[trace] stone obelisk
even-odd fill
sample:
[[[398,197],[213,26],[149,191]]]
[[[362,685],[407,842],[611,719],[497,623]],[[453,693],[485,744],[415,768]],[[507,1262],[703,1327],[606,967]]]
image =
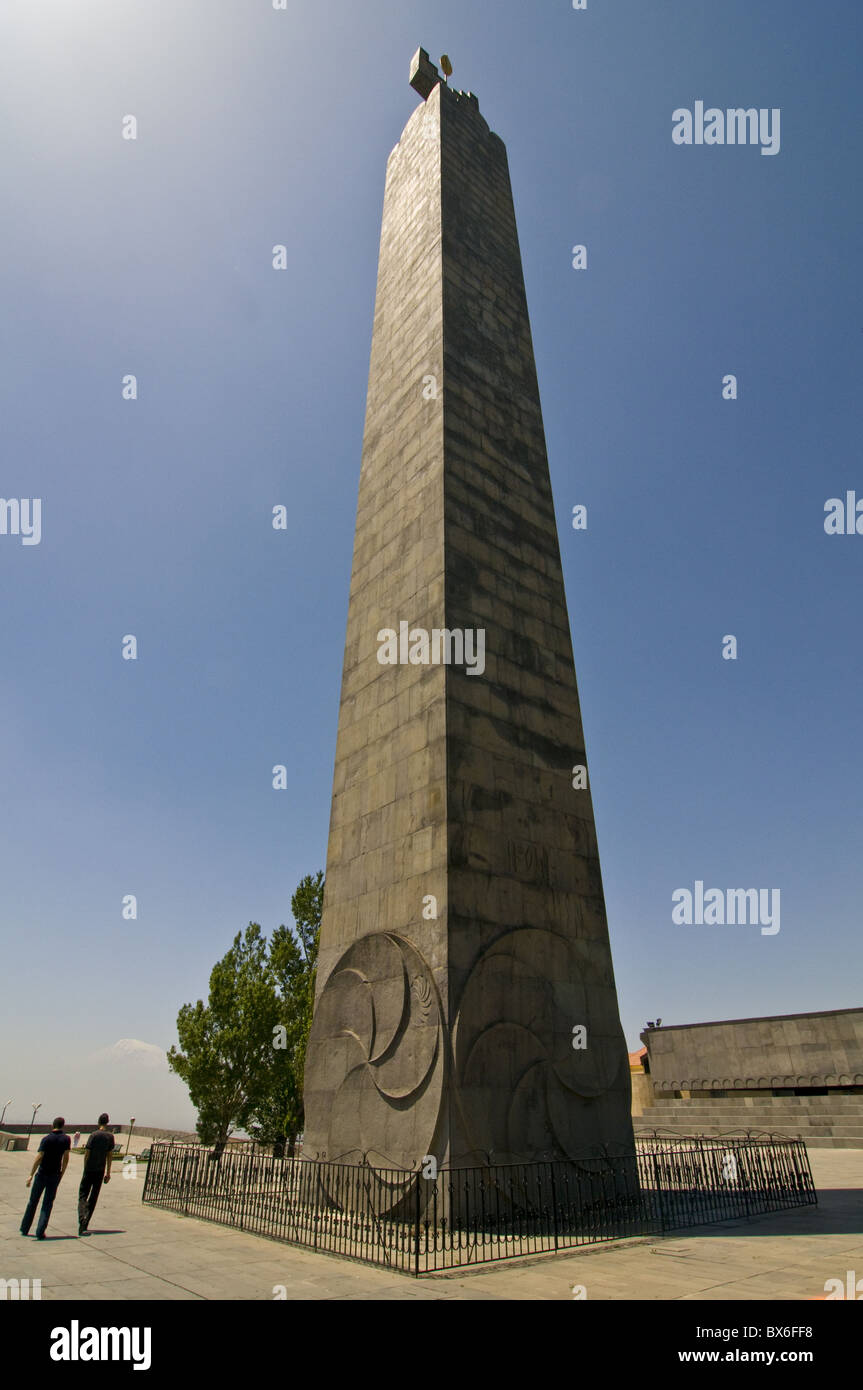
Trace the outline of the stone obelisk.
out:
[[[340,711],[315,1011],[305,1076],[305,1157],[416,1170],[428,1156],[454,1166],[633,1152],[628,1055],[619,1020],[591,796],[586,759],[527,305],[505,147],[482,118],[476,97],[445,84],[422,48],[412,60],[411,84],[422,98],[388,160]]]

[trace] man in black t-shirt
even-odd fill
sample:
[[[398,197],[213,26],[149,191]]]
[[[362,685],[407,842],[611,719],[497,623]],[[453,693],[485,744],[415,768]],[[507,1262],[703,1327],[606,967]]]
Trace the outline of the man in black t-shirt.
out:
[[[87,1234],[89,1223],[95,1209],[102,1184],[110,1181],[110,1171],[115,1142],[114,1137],[107,1128],[109,1117],[107,1113],[102,1113],[99,1117],[99,1128],[89,1136],[86,1146],[84,1160],[84,1170],[79,1189],[78,1211],[79,1223],[79,1237]]]
[[[63,1132],[65,1120],[62,1116],[54,1119],[52,1132],[44,1136],[39,1145],[38,1153],[26,1185],[32,1189],[29,1201],[21,1223],[21,1234],[27,1237],[41,1196],[42,1206],[37,1224],[36,1239],[44,1239],[46,1229],[60,1181],[67,1167],[71,1142],[68,1135]]]

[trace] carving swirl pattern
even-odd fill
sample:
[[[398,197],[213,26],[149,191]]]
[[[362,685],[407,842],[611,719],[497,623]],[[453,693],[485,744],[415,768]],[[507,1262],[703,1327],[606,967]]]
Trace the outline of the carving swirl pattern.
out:
[[[453,1036],[455,1071],[462,1100],[462,1120],[470,1149],[500,1162],[523,1160],[525,1155],[579,1157],[608,1150],[628,1151],[633,1145],[628,1099],[628,1055],[620,1026],[610,956],[604,964],[596,942],[566,938],[545,929],[517,928],[498,937],[474,964],[462,994]],[[587,1028],[587,1047],[573,1048],[573,1028],[578,1024]]]
[[[414,1166],[431,1150],[442,1098],[443,1055],[441,1015],[437,992],[429,967],[413,945],[393,933],[376,933],[358,939],[337,962],[318,1000],[309,1042],[306,1092],[328,1097],[326,1156],[329,1160],[353,1163],[365,1161],[377,1167],[404,1166],[403,1155],[415,1155]],[[314,1143],[324,1139],[320,1102],[314,1120]]]

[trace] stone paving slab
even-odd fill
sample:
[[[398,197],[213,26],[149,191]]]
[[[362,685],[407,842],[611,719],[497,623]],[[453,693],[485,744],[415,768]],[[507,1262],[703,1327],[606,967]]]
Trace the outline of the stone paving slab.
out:
[[[863,1150],[814,1150],[810,1154],[820,1205],[658,1237],[636,1238],[562,1253],[468,1268],[422,1279],[281,1243],[141,1204],[142,1180],[125,1180],[118,1174],[102,1191],[89,1237],[77,1239],[76,1199],[81,1160],[75,1155],[60,1188],[45,1242],[20,1237],[19,1225],[28,1194],[25,1185],[33,1154],[0,1152],[0,1278],[42,1279],[42,1300],[72,1301],[183,1300],[272,1300],[276,1286],[284,1286],[288,1300],[571,1301],[573,1285],[584,1285],[589,1300],[793,1300],[822,1298],[827,1278],[844,1278],[850,1268],[863,1278]]]

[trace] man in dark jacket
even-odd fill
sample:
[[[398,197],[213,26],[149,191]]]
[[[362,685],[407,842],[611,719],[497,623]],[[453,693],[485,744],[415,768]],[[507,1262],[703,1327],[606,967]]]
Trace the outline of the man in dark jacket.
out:
[[[78,1213],[79,1223],[79,1237],[87,1234],[89,1223],[95,1209],[102,1184],[110,1181],[111,1162],[115,1145],[114,1137],[107,1128],[109,1117],[107,1113],[102,1113],[98,1119],[99,1128],[89,1136],[85,1149],[83,1174],[79,1189]]]
[[[52,1132],[43,1137],[32,1169],[26,1185],[32,1189],[29,1201],[21,1223],[20,1231],[23,1236],[27,1236],[41,1196],[42,1204],[36,1230],[36,1238],[43,1240],[59,1184],[67,1166],[71,1144],[70,1137],[64,1133],[65,1118],[58,1117],[53,1120]]]

